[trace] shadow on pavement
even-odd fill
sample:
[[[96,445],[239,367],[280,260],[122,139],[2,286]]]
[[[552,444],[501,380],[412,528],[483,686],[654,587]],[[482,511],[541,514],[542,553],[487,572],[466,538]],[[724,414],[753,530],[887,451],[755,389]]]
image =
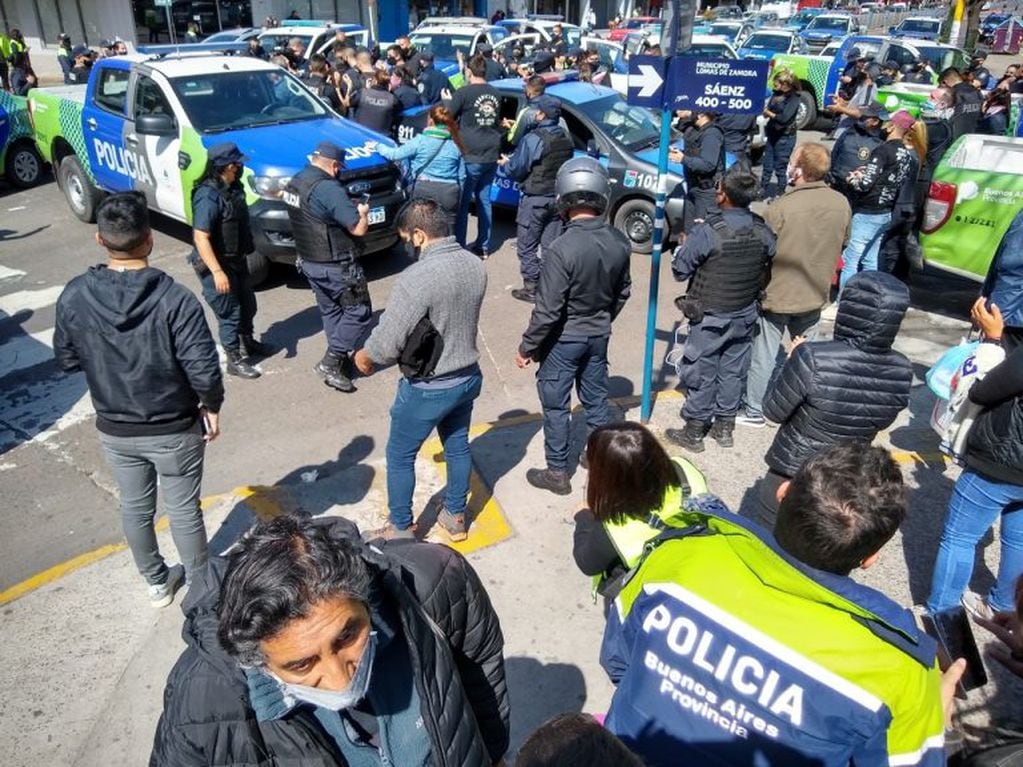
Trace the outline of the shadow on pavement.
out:
[[[568,712],[580,712],[586,699],[586,683],[582,672],[576,665],[561,663],[543,663],[533,658],[523,657],[510,657],[505,660],[506,675],[511,705],[511,740],[514,751],[530,734],[551,717]]]
[[[913,273],[910,283],[911,306],[919,310],[937,314],[958,320],[969,319],[971,306],[979,294],[980,283],[929,267],[923,271]]]

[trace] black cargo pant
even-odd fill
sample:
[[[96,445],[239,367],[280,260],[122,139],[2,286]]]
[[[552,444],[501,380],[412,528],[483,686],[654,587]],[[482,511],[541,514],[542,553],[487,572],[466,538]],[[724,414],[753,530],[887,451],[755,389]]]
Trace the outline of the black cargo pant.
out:
[[[204,298],[217,317],[219,338],[224,350],[238,350],[240,346],[240,335],[253,335],[253,319],[258,309],[255,294],[250,282],[246,258],[242,257],[221,260],[221,265],[230,283],[230,290],[223,294],[217,292],[212,272],[207,271],[200,278]]]
[[[696,221],[701,220],[706,220],[709,214],[719,211],[716,199],[716,188],[705,189],[690,187],[686,195],[686,202],[683,217],[684,222],[683,227],[686,232],[690,232]]]
[[[295,266],[306,277],[316,298],[328,343],[329,353],[338,358],[346,356],[359,347],[369,326],[372,314],[372,308],[365,275],[360,265],[353,259],[343,261],[319,262],[298,259]]]

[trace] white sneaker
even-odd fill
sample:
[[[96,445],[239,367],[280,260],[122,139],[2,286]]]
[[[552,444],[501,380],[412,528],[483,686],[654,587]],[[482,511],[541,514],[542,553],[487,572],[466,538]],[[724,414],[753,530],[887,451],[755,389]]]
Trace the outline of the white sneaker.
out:
[[[163,608],[170,605],[173,601],[174,595],[177,590],[180,586],[184,577],[184,570],[182,565],[176,565],[168,569],[168,574],[167,581],[163,584],[149,586],[149,597],[151,605],[156,608]]]
[[[754,428],[764,428],[767,423],[764,416],[751,414],[747,409],[743,408],[736,414],[735,422],[741,425]]]
[[[990,621],[995,617],[995,612],[987,603],[983,597],[971,591],[966,591],[961,598],[961,603],[968,613],[977,618]]]
[[[824,321],[834,322],[837,319],[838,303],[837,301],[822,309],[820,319]]]

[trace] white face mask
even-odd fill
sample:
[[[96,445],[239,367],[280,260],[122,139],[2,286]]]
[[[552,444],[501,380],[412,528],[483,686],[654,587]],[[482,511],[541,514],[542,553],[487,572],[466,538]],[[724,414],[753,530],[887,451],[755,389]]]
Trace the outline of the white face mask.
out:
[[[289,697],[322,708],[337,711],[353,707],[363,699],[368,691],[375,654],[377,635],[377,631],[371,631],[357,666],[356,671],[349,684],[343,691],[334,691],[285,682],[273,675],[282,686],[285,699]]]
[[[786,170],[787,183],[790,185],[795,185],[796,181],[801,177],[801,171],[799,168],[789,165]]]

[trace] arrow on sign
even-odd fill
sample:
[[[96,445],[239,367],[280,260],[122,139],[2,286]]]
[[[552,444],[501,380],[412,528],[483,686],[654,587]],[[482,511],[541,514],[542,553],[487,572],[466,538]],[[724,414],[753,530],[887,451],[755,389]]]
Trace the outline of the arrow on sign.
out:
[[[654,95],[663,83],[663,78],[654,66],[647,64],[640,64],[638,67],[640,74],[629,74],[628,88],[640,88],[637,96],[640,98],[648,98]]]

